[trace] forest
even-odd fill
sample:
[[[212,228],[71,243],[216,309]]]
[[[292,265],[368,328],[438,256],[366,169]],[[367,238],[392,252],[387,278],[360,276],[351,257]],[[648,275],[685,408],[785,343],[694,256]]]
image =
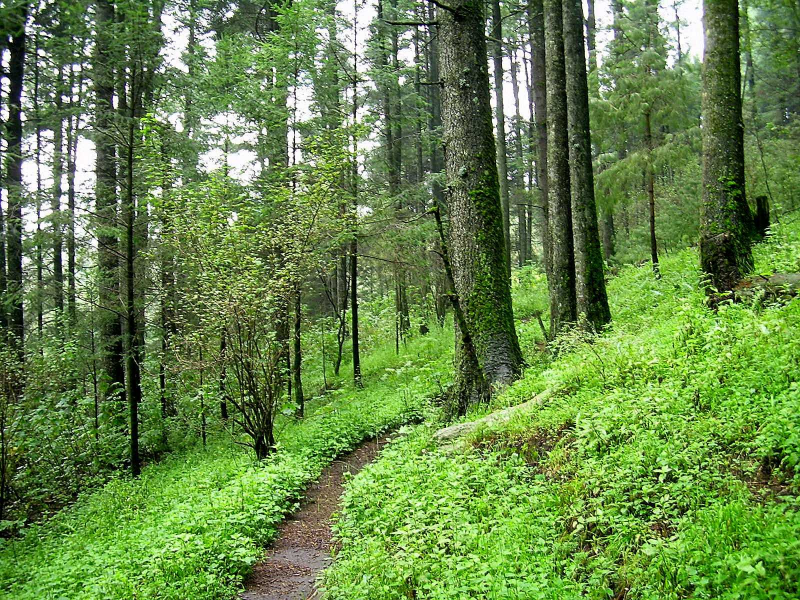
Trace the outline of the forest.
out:
[[[800,0],[0,0],[0,597],[17,600],[538,599],[797,599],[800,590]]]

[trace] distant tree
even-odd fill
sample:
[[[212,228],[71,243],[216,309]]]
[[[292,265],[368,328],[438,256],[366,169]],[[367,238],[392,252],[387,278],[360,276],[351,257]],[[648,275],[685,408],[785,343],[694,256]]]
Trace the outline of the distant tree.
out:
[[[511,268],[510,199],[509,194],[507,148],[504,97],[504,78],[503,57],[504,53],[502,16],[500,0],[492,0],[491,5],[492,64],[494,81],[497,163],[500,191],[501,205],[503,217],[504,244],[507,269],[510,275]]]
[[[94,139],[96,150],[96,172],[95,195],[96,233],[98,242],[97,263],[100,312],[100,346],[103,365],[100,389],[105,399],[116,401],[124,398],[125,382],[123,361],[124,357],[120,297],[120,256],[118,226],[117,170],[116,141],[114,130],[114,62],[121,57],[115,49],[115,10],[111,0],[96,0],[96,32],[93,62],[93,78],[95,100],[94,129]]]
[[[542,0],[531,0],[528,6],[528,20],[531,51],[531,84],[529,90],[529,98],[532,108],[533,125],[530,129],[529,140],[531,154],[536,156],[535,165],[536,169],[535,178],[540,194],[543,215],[541,231],[543,260],[545,271],[549,279],[551,271],[551,253],[548,211],[548,166],[547,162],[548,150],[547,101],[544,12]]]
[[[22,214],[24,195],[22,174],[23,154],[23,107],[22,103],[27,43],[28,4],[22,1],[9,13],[11,18],[6,33],[9,37],[8,94],[8,116],[5,125],[7,146],[5,154],[5,187],[7,192],[6,245],[7,274],[5,294],[2,299],[7,308],[10,342],[16,349],[21,358],[24,352],[24,309],[23,266],[23,221]]]

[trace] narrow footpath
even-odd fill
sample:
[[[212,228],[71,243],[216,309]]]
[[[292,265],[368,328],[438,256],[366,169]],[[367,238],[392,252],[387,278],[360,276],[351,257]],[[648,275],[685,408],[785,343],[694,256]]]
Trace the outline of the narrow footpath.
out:
[[[246,590],[241,596],[241,600],[304,600],[318,597],[315,582],[318,575],[329,564],[332,545],[331,518],[338,508],[343,486],[345,473],[355,474],[375,459],[379,451],[387,443],[387,437],[366,441],[354,451],[337,460],[324,470],[319,480],[310,486],[299,510],[288,518],[279,528],[278,537],[270,548],[264,561],[256,565],[245,583]]]

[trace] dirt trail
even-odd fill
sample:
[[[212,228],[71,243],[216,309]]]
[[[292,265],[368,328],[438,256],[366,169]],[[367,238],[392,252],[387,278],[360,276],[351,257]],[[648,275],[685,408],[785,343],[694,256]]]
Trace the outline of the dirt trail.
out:
[[[339,459],[324,470],[319,480],[310,486],[298,512],[290,516],[279,528],[278,538],[269,549],[266,559],[255,566],[252,573],[245,583],[246,591],[240,596],[241,600],[302,600],[318,597],[315,582],[318,573],[329,564],[332,544],[331,516],[339,508],[339,499],[343,491],[344,473],[356,473],[373,460],[387,441],[386,437],[366,442],[351,453]]]

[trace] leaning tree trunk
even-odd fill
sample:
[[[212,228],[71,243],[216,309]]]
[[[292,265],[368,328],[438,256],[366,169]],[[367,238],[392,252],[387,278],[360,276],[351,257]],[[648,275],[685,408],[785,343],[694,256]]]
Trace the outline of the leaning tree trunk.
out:
[[[440,59],[443,87],[442,105],[446,171],[450,220],[449,251],[455,288],[483,374],[490,384],[507,385],[520,375],[522,358],[514,323],[505,250],[505,244],[489,91],[483,4],[481,0],[459,0],[448,4],[452,10],[440,9]]]
[[[701,267],[710,277],[711,287],[721,291],[730,291],[752,266],[751,241],[753,237],[753,221],[745,194],[743,129],[741,105],[738,5],[737,0],[704,0],[704,22],[705,44],[703,67],[703,205],[700,242]]]
[[[582,13],[581,0],[567,0],[562,4],[563,20],[569,136],[569,151],[572,221],[575,261],[575,277],[577,315],[585,317],[591,329],[598,331],[611,320],[604,278],[603,262],[597,222],[592,165],[587,77],[582,28]]]
[[[573,241],[568,138],[568,123],[562,9],[560,0],[545,0],[544,7],[546,45],[547,114],[548,134],[547,144],[548,182],[548,226],[550,242],[550,273],[549,282],[550,304],[550,337],[557,335],[565,323],[576,321],[577,313],[575,287],[575,270]]]

